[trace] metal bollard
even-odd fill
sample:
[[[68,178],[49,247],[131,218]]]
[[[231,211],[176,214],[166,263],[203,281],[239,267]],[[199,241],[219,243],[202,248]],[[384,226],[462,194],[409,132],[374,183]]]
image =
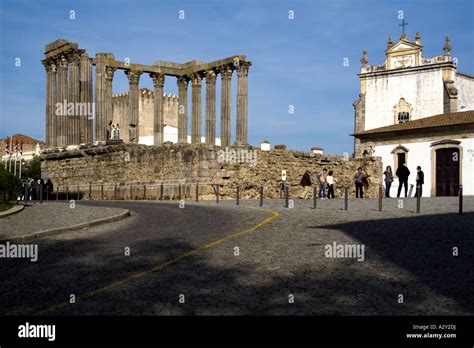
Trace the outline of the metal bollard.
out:
[[[416,198],[417,200],[416,213],[420,213],[420,205],[421,201],[420,192],[421,187],[419,186],[417,186],[417,191]]]
[[[285,183],[285,207],[288,208],[289,208],[289,189],[287,185]]]
[[[56,200],[59,200],[59,186],[57,187],[56,196]]]
[[[459,197],[459,215],[462,215],[463,213],[463,186],[461,185],[459,185],[458,193]]]
[[[89,183],[89,200],[91,200],[91,198],[92,188],[91,183]]]
[[[382,210],[382,200],[383,190],[382,185],[379,185],[379,189],[378,210],[380,213]]]
[[[161,183],[160,188],[160,200],[163,200],[164,194],[164,187],[163,183]]]
[[[198,202],[199,202],[199,186],[200,185],[196,184],[195,191],[195,201]]]
[[[115,184],[114,187],[114,199],[117,200],[117,184]]]
[[[262,184],[260,187],[260,204],[258,205],[263,206],[263,198],[264,188]]]
[[[40,203],[43,203],[43,184],[41,184],[39,185],[40,191]]]
[[[236,205],[239,205],[240,203],[240,186],[238,183],[236,193]]]
[[[28,200],[28,186],[29,185],[25,184],[25,191],[24,202],[26,203]]]
[[[104,198],[103,191],[103,182],[101,185],[101,200],[105,199]]]
[[[80,198],[80,188],[78,184],[77,186],[77,199],[79,202]]]
[[[313,209],[317,209],[317,187],[315,184],[313,187]]]
[[[218,185],[216,185],[216,204],[219,204],[219,200],[220,192],[219,194],[220,188],[220,186]]]
[[[146,184],[144,184],[144,200],[146,200]]]
[[[69,194],[68,185],[66,185],[66,200],[69,201]]]
[[[178,184],[178,200],[181,200],[182,198],[182,188],[181,184]]]
[[[344,186],[344,210],[348,211],[348,186],[346,186],[348,185]]]
[[[46,189],[46,199],[48,202],[49,198],[49,186],[47,186]]]

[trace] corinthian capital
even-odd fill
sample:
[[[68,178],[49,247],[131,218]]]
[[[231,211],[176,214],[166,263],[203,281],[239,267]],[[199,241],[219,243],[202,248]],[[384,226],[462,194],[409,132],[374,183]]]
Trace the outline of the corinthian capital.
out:
[[[154,87],[157,88],[161,87],[161,89],[164,85],[165,79],[165,74],[159,73],[151,73],[149,74],[153,81]]]
[[[57,65],[62,69],[66,69],[68,66],[68,62],[65,56],[63,54],[62,56],[58,58]]]
[[[216,80],[216,72],[213,70],[208,70],[204,73],[205,75],[207,85],[208,84],[215,84]]]
[[[237,74],[240,76],[247,76],[248,74],[249,68],[251,64],[250,62],[242,61],[241,61],[237,69]]]
[[[181,76],[177,78],[177,82],[179,90],[180,89],[186,89],[188,85],[190,78],[186,76]]]
[[[199,73],[194,73],[190,76],[192,83],[192,85],[195,86],[199,86],[201,85],[202,77]]]
[[[224,79],[230,79],[232,75],[233,70],[232,66],[228,65],[220,66],[218,70],[221,75],[221,78]]]
[[[52,73],[56,73],[56,69],[57,67],[54,61],[52,60],[48,60],[43,63],[45,67],[47,73],[52,72]]]
[[[144,72],[136,70],[126,70],[125,73],[127,75],[130,84],[138,84],[139,82],[140,75]]]
[[[113,80],[115,69],[116,71],[116,68],[109,66],[107,66],[106,69],[106,79],[109,80]]]

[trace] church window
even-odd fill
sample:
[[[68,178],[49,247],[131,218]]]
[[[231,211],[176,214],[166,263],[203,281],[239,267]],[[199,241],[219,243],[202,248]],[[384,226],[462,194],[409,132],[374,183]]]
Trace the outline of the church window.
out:
[[[400,98],[399,102],[393,107],[394,113],[394,123],[401,123],[406,122],[411,120],[412,113],[412,109],[411,104],[407,103],[404,98]]]

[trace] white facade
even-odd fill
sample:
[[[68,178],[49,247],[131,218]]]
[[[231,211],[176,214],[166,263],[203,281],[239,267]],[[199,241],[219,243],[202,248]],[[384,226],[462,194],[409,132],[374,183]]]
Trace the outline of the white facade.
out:
[[[360,73],[360,97],[354,104],[356,112],[355,121],[355,156],[369,154],[382,158],[383,168],[391,165],[394,175],[397,169],[397,151],[405,153],[407,166],[410,171],[409,184],[415,185],[417,166],[421,166],[424,173],[423,197],[437,195],[436,183],[438,179],[438,194],[445,187],[457,187],[444,179],[453,166],[453,162],[440,158],[440,172],[444,174],[436,176],[436,151],[441,150],[445,152],[452,148],[459,152],[459,185],[463,185],[463,194],[474,195],[474,135],[473,116],[470,112],[460,116],[459,113],[474,110],[474,77],[457,72],[456,62],[451,57],[451,49],[449,37],[445,37],[444,54],[429,58],[423,56],[420,36],[418,32],[412,42],[404,35],[394,44],[389,36],[385,61],[379,65],[368,65],[367,51],[363,50],[362,65]],[[397,177],[392,185],[391,196],[396,196],[399,184]],[[420,125],[419,119],[432,118],[429,128],[426,120]],[[413,125],[417,125],[415,130],[409,124]],[[435,118],[441,122],[437,124]],[[458,164],[454,164],[456,170]]]
[[[387,166],[391,166],[394,175],[396,170],[394,149],[400,145],[408,149],[406,156],[407,167],[410,171],[408,183],[416,187],[416,167],[421,166],[424,176],[423,197],[429,197],[435,194],[435,169],[433,166],[436,160],[435,155],[436,147],[431,146],[434,141],[425,142],[397,143],[386,145],[377,145],[374,149],[374,156],[378,156],[382,157],[383,168],[384,172]],[[466,139],[452,139],[461,142],[456,147],[460,149],[460,166],[461,178],[460,182],[463,186],[463,193],[466,195],[474,195],[474,138]],[[395,179],[392,185],[390,193],[392,197],[396,196],[399,184],[398,179]]]
[[[170,125],[165,125],[164,128],[164,142],[168,142],[177,143],[178,141],[178,128]],[[153,145],[154,143],[154,138],[151,134],[151,136],[140,136],[139,138],[139,142],[140,144],[149,145]],[[221,145],[221,141],[219,137],[215,139],[215,143],[218,147],[219,146]],[[190,145],[191,143],[191,136],[187,136],[187,141]],[[201,137],[201,143],[205,143],[206,141],[205,137]]]

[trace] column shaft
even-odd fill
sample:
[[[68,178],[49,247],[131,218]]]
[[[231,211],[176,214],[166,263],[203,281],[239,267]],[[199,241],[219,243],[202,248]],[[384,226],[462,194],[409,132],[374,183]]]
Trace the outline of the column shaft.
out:
[[[231,86],[232,68],[229,66],[225,66],[220,68],[221,78],[221,123],[220,127],[221,141],[221,147],[226,147],[230,146],[231,142]]]
[[[206,144],[215,145],[216,131],[216,90],[215,85],[216,79],[216,75],[214,71],[211,70],[206,72],[206,128],[205,126],[206,134]]]
[[[191,143],[196,144],[201,144],[201,130],[202,126],[201,111],[201,97],[202,99],[201,90],[201,76],[195,73],[192,77],[192,112],[191,135]]]
[[[237,84],[237,126],[236,145],[247,145],[248,119],[248,70],[251,63],[245,62],[240,62],[239,66],[237,70],[238,79]]]
[[[139,143],[139,79],[142,72],[138,71],[127,70],[125,73],[128,77],[129,81],[129,99],[128,103],[129,111],[129,139],[130,143]]]
[[[48,148],[56,146],[56,119],[55,115],[56,91],[56,66],[53,61],[45,62],[45,66],[47,74],[46,79],[47,79],[46,84],[46,145]]]
[[[56,112],[57,128],[57,146],[63,147],[68,145],[67,136],[68,132],[67,111],[67,99],[68,95],[67,91],[68,87],[68,66],[66,58],[63,56],[61,56],[58,61],[57,87],[58,87],[57,94],[57,103],[62,103],[62,108],[54,111],[62,111],[60,112]]]
[[[106,84],[105,103],[106,123],[108,128],[109,123],[113,121],[113,109],[112,105],[113,89],[113,79],[114,73],[116,69],[112,67],[107,67],[106,70]],[[110,135],[109,133],[109,137],[110,139]]]
[[[96,67],[95,90],[95,104],[96,108],[95,123],[95,134],[94,141],[103,141],[107,140],[106,106],[105,102],[106,96],[106,63],[107,57],[105,53],[96,53]]]
[[[79,130],[80,126],[79,124],[80,116],[75,112],[77,108],[80,98],[79,60],[79,52],[73,52],[69,57],[69,78],[68,99],[68,103],[73,103],[74,111],[73,115],[68,114],[67,120],[68,126],[68,144],[80,144],[79,134]]]
[[[80,143],[88,143],[92,142],[92,134],[93,120],[95,117],[95,106],[93,102],[93,94],[92,71],[92,64],[90,59],[87,53],[83,52],[81,55],[80,64],[80,101],[83,107],[86,111],[85,114],[80,116],[80,136],[79,134]]]
[[[150,76],[153,80],[154,88],[154,120],[153,124],[154,134],[154,145],[158,145],[163,144],[164,138],[164,117],[163,112],[164,108],[163,101],[163,90],[165,78],[165,75],[159,73],[157,74],[150,74]]]
[[[179,100],[178,104],[178,143],[187,143],[188,118],[187,111],[187,96],[188,84],[189,80],[186,76],[178,77],[177,84],[178,82],[178,96]]]

